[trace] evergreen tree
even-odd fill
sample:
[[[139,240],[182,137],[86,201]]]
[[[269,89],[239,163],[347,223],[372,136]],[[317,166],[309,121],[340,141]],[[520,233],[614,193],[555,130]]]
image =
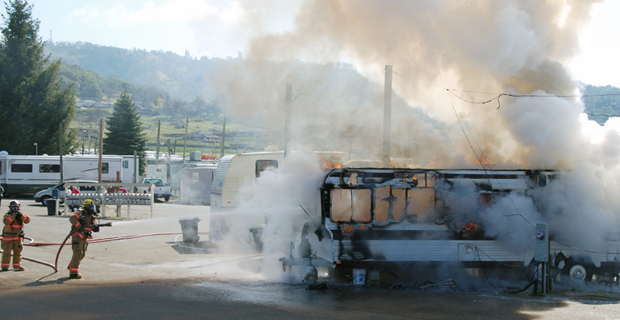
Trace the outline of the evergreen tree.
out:
[[[0,43],[0,116],[4,123],[0,126],[0,149],[5,150],[12,154],[34,154],[34,143],[38,144],[40,153],[59,154],[59,124],[63,124],[63,153],[73,152],[77,144],[75,130],[69,130],[69,126],[75,114],[75,95],[72,86],[62,89],[62,82],[58,76],[60,60],[48,64],[50,58],[44,56],[44,43],[38,36],[39,20],[32,18],[32,6],[24,0],[10,0],[5,4],[6,16],[2,13],[3,23],[1,30],[2,36]]]
[[[103,146],[104,154],[132,155],[135,149],[140,159],[140,175],[144,174],[146,168],[145,155],[146,145],[147,139],[142,127],[138,110],[129,94],[125,91],[120,95],[115,104],[112,114],[107,121],[107,133],[103,140],[104,148]]]

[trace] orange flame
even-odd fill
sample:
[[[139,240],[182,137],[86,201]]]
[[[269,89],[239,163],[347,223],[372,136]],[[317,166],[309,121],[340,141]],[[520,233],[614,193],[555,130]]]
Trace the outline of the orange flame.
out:
[[[335,164],[329,161],[324,159],[321,157],[320,159],[322,163],[323,167],[323,169],[331,169],[329,168],[337,169],[341,169],[342,167],[343,166],[339,164]]]
[[[468,230],[474,230],[478,228],[477,224],[474,223],[470,223],[462,227],[463,229]]]

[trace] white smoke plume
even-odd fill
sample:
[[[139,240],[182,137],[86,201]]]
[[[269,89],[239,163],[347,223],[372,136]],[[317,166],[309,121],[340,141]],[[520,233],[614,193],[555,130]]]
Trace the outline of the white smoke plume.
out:
[[[318,147],[347,151],[368,159],[380,159],[383,109],[383,71],[386,64],[394,67],[393,83],[395,96],[392,114],[392,157],[415,158],[421,167],[448,168],[479,168],[478,161],[485,160],[495,169],[560,169],[563,177],[555,180],[536,205],[522,196],[510,195],[513,203],[502,200],[485,214],[488,231],[501,239],[523,243],[532,240],[527,228],[509,231],[512,219],[496,214],[518,212],[535,223],[545,219],[556,238],[589,248],[600,246],[602,236],[616,228],[620,174],[618,164],[620,157],[618,122],[609,120],[596,144],[584,131],[592,126],[583,116],[584,105],[577,96],[578,89],[566,66],[579,52],[578,34],[588,22],[592,6],[599,1],[536,1],[532,0],[458,1],[305,0],[300,2],[293,26],[283,31],[260,34],[253,39],[244,60],[235,60],[215,71],[214,89],[223,96],[222,105],[227,112],[238,117],[245,116],[275,132],[283,132],[285,83],[293,83],[293,148]],[[277,1],[260,9],[245,1],[248,26],[263,19]],[[296,179],[273,184],[288,191],[299,185]],[[315,180],[305,186],[316,188]],[[360,81],[357,72],[368,80]]]

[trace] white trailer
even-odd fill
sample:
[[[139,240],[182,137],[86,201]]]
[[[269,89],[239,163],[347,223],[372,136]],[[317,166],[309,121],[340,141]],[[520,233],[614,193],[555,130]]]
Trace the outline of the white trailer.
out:
[[[16,155],[0,154],[0,182],[7,195],[32,194],[43,189],[56,185],[60,182],[60,157],[44,155],[37,156],[29,155],[24,156],[20,155]],[[99,156],[90,156],[68,155],[63,157],[63,178],[66,180],[74,179],[89,180],[98,180],[98,174]],[[122,176],[122,156],[106,155],[102,155],[102,180],[106,182],[113,182],[117,180],[117,175]]]
[[[259,238],[262,229],[265,225],[265,209],[269,200],[257,197],[255,193],[257,187],[256,180],[264,173],[270,171],[277,171],[284,160],[284,151],[264,151],[224,156],[219,160],[217,169],[210,189],[211,213],[215,213],[210,216],[210,233],[209,237],[211,241],[218,241],[222,239],[223,233],[227,232],[231,221],[244,220],[247,235],[253,236],[257,246],[261,246]],[[312,151],[310,156],[319,158],[323,166],[330,166],[335,163],[342,163],[350,159],[350,154],[336,151]],[[242,203],[251,200],[253,205],[253,212],[242,212],[238,209]],[[299,154],[300,152],[292,152]]]

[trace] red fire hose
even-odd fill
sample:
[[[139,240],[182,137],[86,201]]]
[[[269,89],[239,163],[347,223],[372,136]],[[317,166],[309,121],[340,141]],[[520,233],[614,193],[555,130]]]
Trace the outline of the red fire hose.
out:
[[[69,233],[62,243],[35,243],[34,239],[28,237],[24,237],[24,239],[29,240],[29,243],[24,244],[24,246],[42,246],[61,245],[56,255],[55,264],[53,264],[43,261],[31,258],[26,257],[22,257],[22,259],[45,265],[53,268],[57,273],[58,271],[57,265],[60,253],[62,249],[71,235]],[[126,240],[149,236],[167,235],[171,235],[178,234],[178,232],[161,232],[163,233],[158,233],[140,234],[134,235],[114,236],[102,238],[88,240],[88,243],[99,243],[120,240]],[[208,234],[208,232],[197,232],[200,234]],[[0,250],[0,254],[4,251]]]

